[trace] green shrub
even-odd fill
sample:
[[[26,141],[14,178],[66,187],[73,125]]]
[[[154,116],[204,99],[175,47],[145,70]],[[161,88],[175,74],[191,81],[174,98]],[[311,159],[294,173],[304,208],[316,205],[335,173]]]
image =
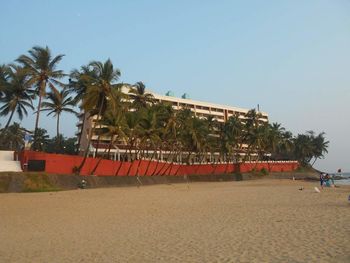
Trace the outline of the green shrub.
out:
[[[267,169],[263,168],[260,170],[260,173],[263,175],[268,175],[269,173]]]
[[[242,181],[243,179],[243,177],[241,173],[234,173],[235,179],[237,181]]]

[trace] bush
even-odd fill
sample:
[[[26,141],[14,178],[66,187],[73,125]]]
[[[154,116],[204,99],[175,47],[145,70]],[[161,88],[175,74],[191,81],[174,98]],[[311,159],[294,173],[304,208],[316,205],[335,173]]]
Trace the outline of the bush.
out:
[[[235,179],[237,181],[242,181],[243,179],[243,177],[241,173],[234,173]]]
[[[260,171],[261,174],[264,175],[268,175],[269,174],[268,170],[267,170],[264,168],[263,167]]]

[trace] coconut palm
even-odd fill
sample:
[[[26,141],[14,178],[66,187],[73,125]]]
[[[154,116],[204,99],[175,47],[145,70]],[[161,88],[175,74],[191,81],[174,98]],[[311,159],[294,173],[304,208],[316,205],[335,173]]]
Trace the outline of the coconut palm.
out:
[[[137,110],[144,108],[146,108],[150,105],[152,105],[155,101],[154,96],[151,94],[146,92],[146,88],[143,82],[138,82],[133,86],[132,86],[129,92],[129,96],[132,102],[132,107]]]
[[[313,145],[311,137],[307,134],[298,134],[296,138],[294,140],[294,155],[295,157],[302,165],[307,166],[308,164],[311,160],[313,156]]]
[[[126,158],[131,161],[132,161],[137,158],[137,153],[139,149],[139,138],[142,131],[140,130],[142,129],[140,125],[141,115],[136,112],[126,112],[125,115],[126,124],[125,133],[127,136],[127,144],[128,148],[126,152],[125,158]],[[132,152],[133,148],[135,151],[135,153],[134,158]],[[129,157],[127,153],[127,151],[129,153]]]
[[[161,112],[156,111],[160,108],[154,108],[146,109],[140,122],[141,131],[139,136],[140,140],[140,143],[143,153],[141,156],[144,157],[145,149],[147,153],[147,158],[149,158],[148,153],[150,149],[153,152],[149,160],[152,161],[155,155],[161,144],[161,137],[160,137],[162,130],[163,126],[159,126],[163,123],[159,119]],[[147,167],[145,173],[147,173],[149,168],[150,162],[149,162]]]
[[[1,146],[3,149],[10,150],[14,150],[18,151],[21,150],[24,145],[24,141],[25,131],[20,125],[19,123],[15,122],[12,125],[8,126],[8,129],[6,129],[2,136],[3,136],[4,140],[2,141]]]
[[[99,121],[109,106],[114,107],[114,104],[118,103],[118,101],[115,97],[114,89],[121,89],[122,84],[114,83],[119,80],[120,75],[120,71],[117,69],[115,69],[110,59],[103,63],[98,61],[92,61],[89,65],[92,69],[94,73],[93,75],[94,77],[88,84],[86,92],[82,99],[82,108],[91,116],[97,115],[97,119]],[[97,121],[93,125],[89,132],[88,141],[83,160],[79,167],[77,168],[77,172],[80,172],[85,163],[86,159],[88,155],[92,137],[93,133],[96,129]]]
[[[168,153],[167,160],[172,164],[168,167],[170,168],[174,161],[176,150],[180,142],[177,140],[179,131],[178,129],[179,124],[174,110],[171,104],[163,103],[159,103],[152,106],[157,113],[158,124],[159,130],[159,136],[160,140],[157,151],[159,151],[157,164],[152,174],[152,176],[156,174],[162,154],[163,150],[167,150]],[[159,168],[158,174],[167,172],[163,169],[166,164],[164,162],[163,166]]]
[[[64,84],[60,81],[65,75],[62,70],[57,70],[57,66],[62,59],[64,55],[60,54],[54,57],[53,57],[50,49],[46,45],[45,49],[44,47],[35,46],[30,50],[28,51],[29,55],[21,55],[16,61],[23,65],[26,70],[29,77],[29,83],[35,86],[36,92],[39,98],[36,115],[35,127],[34,132],[34,142],[36,141],[38,125],[39,125],[39,118],[41,110],[42,99],[46,96],[47,88],[48,86],[52,92],[57,92],[57,86],[64,87]],[[34,143],[34,147],[39,144]]]
[[[273,155],[271,156],[275,156],[278,155],[279,145],[281,145],[283,140],[283,133],[285,132],[285,128],[282,127],[281,124],[277,123],[273,123],[268,125],[267,145],[267,149],[265,149]]]
[[[185,112],[185,119],[182,120],[182,126],[180,132],[180,138],[184,148],[188,153],[187,161],[188,165],[190,162],[192,153],[196,153],[200,161],[201,159],[201,154],[204,152],[205,146],[206,137],[208,133],[208,130],[206,126],[206,122],[204,119],[200,119],[195,117],[190,117],[191,115],[186,116]]]
[[[6,85],[6,89],[4,91],[4,97],[0,100],[3,104],[0,108],[0,116],[5,116],[10,115],[8,120],[5,126],[2,131],[2,133],[6,131],[13,117],[15,112],[16,112],[19,119],[22,120],[24,116],[28,115],[27,108],[33,109],[32,102],[33,92],[30,88],[31,86],[28,80],[26,72],[23,68],[15,65],[11,65],[8,69],[8,77]]]
[[[111,138],[109,142],[108,153],[108,159],[112,145],[116,142],[125,142],[126,138],[126,134],[124,133],[126,126],[125,117],[124,112],[119,109],[115,107],[111,107],[113,108],[108,109],[103,117],[99,122],[100,125],[102,125],[102,128],[98,130],[98,134],[104,136],[109,137]],[[94,174],[105,154],[107,150],[107,147],[103,155],[96,164],[92,171],[91,170],[91,174]]]
[[[279,159],[285,160],[289,159],[293,159],[294,145],[294,141],[293,134],[289,131],[282,131],[280,141],[278,145],[277,144],[277,149],[274,158]]]
[[[244,162],[248,157],[250,157],[252,153],[256,151],[258,147],[262,144],[262,138],[260,137],[262,134],[262,129],[258,129],[261,124],[260,119],[262,115],[254,109],[252,109],[247,112],[245,120],[244,129],[244,135],[243,140],[246,145],[247,143],[247,147],[245,156],[243,159]]]
[[[312,141],[313,151],[313,156],[314,160],[311,166],[313,166],[318,159],[320,159],[324,158],[324,154],[329,152],[328,151],[327,149],[328,147],[329,141],[326,141],[325,136],[324,138],[325,133],[323,132],[322,132],[316,136],[315,135],[313,131],[310,131],[306,133],[308,133]]]
[[[49,136],[46,129],[38,128],[37,131],[37,140],[33,142],[33,144],[35,143],[36,144],[33,148],[39,151],[45,151],[46,148],[50,141],[49,140]]]
[[[47,116],[53,115],[57,119],[56,128],[56,136],[57,140],[56,145],[56,150],[59,151],[60,145],[59,127],[60,123],[60,117],[63,112],[74,113],[72,114],[77,114],[77,113],[73,108],[75,105],[73,98],[69,96],[69,91],[65,89],[64,89],[59,92],[48,92],[47,97],[48,101],[44,101],[42,104],[42,108],[41,111],[48,111]]]
[[[242,135],[243,126],[241,121],[237,115],[235,115],[230,117],[229,118],[223,127],[223,131],[224,135],[222,139],[223,147],[222,147],[225,151],[230,156],[229,158],[235,154],[238,158],[239,152],[242,146],[242,142],[243,134]]]
[[[8,78],[9,66],[4,64],[2,65],[0,65],[0,100],[2,99],[5,94],[5,90],[8,89]]]
[[[80,108],[81,106],[82,100],[88,88],[94,81],[97,78],[96,73],[93,69],[93,68],[88,65],[85,65],[80,68],[80,70],[76,69],[72,70],[70,74],[69,84],[68,89],[73,95],[74,93],[74,101],[76,105],[80,104]],[[85,128],[85,122],[87,114],[84,110],[82,118],[82,123],[81,132],[78,137],[78,141],[77,145],[76,152],[79,153],[82,135]]]

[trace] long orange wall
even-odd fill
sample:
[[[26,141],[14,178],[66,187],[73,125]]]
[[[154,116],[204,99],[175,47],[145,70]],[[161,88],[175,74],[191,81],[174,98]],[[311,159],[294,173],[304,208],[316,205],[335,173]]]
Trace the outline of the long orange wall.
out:
[[[299,163],[295,161],[279,162],[259,162],[234,164],[230,163],[226,164],[204,164],[192,165],[174,164],[163,162],[140,160],[132,162],[126,162],[107,160],[102,160],[94,174],[104,176],[133,176],[138,175],[142,176],[163,175],[177,175],[181,176],[186,175],[195,175],[214,174],[231,173],[237,171],[243,172],[259,171],[264,168],[266,171],[273,172],[288,172],[293,171],[299,167]],[[29,160],[45,160],[46,162],[45,172],[59,174],[72,174],[74,166],[78,167],[84,158],[80,156],[57,154],[50,154],[41,152],[29,151],[22,151],[19,155],[23,171],[27,167],[25,167]],[[84,166],[80,174],[83,175],[90,175],[99,159],[97,158],[87,158]]]

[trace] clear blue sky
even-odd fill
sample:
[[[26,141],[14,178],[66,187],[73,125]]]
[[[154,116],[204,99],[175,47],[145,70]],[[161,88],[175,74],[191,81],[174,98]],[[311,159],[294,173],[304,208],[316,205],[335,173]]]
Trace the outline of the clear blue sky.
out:
[[[339,167],[350,172],[350,108],[350,1],[342,0],[325,1],[321,0],[307,1],[298,0],[282,1],[177,1],[32,1],[0,0],[0,22],[2,26],[0,37],[0,63],[9,63],[35,45],[49,46],[55,54],[62,53],[66,55],[61,64],[61,68],[68,72],[92,60],[105,60],[109,57],[122,73],[122,81],[132,83],[143,80],[149,89],[162,94],[171,89],[177,97],[186,92],[194,99],[254,109],[259,103],[262,110],[269,113],[271,122],[278,122],[295,134],[311,130],[318,132],[324,131],[330,142],[329,153],[324,160],[318,161],[316,167],[333,172]],[[74,136],[76,118],[65,114],[61,131],[67,136]],[[40,125],[54,135],[55,119],[42,117]],[[22,122],[28,128],[33,128],[35,119],[32,115]]]

